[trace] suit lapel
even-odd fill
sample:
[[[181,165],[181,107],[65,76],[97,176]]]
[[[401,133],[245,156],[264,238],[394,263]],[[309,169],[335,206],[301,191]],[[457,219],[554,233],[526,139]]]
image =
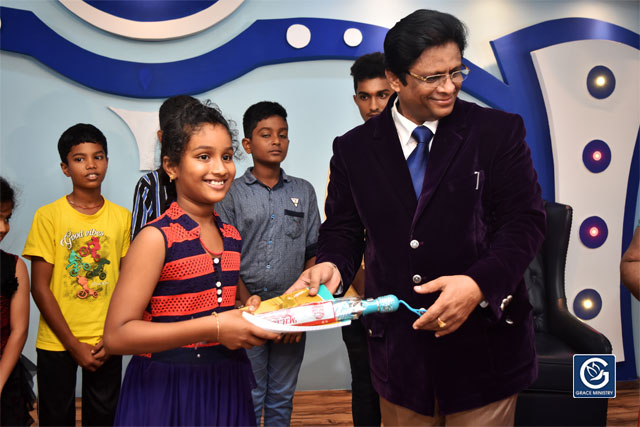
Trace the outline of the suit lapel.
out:
[[[419,219],[435,193],[446,172],[454,160],[456,155],[467,140],[468,128],[465,118],[467,109],[463,102],[457,100],[452,114],[440,120],[432,145],[429,155],[425,177],[421,194],[415,212],[412,225],[412,233],[418,219]]]
[[[373,133],[373,144],[372,144],[374,155],[380,168],[380,172],[389,183],[394,192],[393,197],[397,200],[412,214],[415,212],[417,204],[416,196],[414,191],[410,173],[407,165],[393,120],[391,116],[391,107],[396,98],[394,95],[388,102],[384,111],[377,117],[370,119],[375,121],[375,125]]]

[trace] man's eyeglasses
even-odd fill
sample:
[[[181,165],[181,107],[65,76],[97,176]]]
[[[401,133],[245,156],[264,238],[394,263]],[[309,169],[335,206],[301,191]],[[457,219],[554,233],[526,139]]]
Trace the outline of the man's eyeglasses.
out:
[[[470,70],[466,65],[462,65],[460,69],[453,71],[449,73],[441,74],[437,74],[428,76],[424,76],[418,75],[408,70],[407,73],[411,76],[423,82],[432,87],[437,87],[445,83],[447,77],[449,77],[454,84],[458,84],[465,80],[468,75]]]

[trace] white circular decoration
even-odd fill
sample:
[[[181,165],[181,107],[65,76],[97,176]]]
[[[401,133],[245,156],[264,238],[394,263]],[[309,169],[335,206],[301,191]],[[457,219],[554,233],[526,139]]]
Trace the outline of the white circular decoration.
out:
[[[242,4],[244,0],[219,0],[209,7],[195,14],[182,18],[153,22],[145,22],[125,19],[106,13],[84,1],[74,0],[59,0],[60,3],[83,20],[107,32],[130,38],[146,40],[164,40],[182,37],[197,33],[214,25],[228,16]]]
[[[355,28],[348,28],[344,33],[343,37],[345,44],[351,47],[355,47],[361,44],[363,39],[362,33],[359,29]]]
[[[299,49],[306,47],[309,43],[311,38],[311,33],[309,29],[305,26],[300,24],[295,24],[290,26],[287,30],[286,37],[288,43],[294,48]]]

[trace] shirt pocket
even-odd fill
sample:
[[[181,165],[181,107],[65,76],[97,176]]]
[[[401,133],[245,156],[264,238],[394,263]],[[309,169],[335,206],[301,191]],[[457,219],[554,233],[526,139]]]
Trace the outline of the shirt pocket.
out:
[[[446,190],[450,193],[466,192],[469,193],[473,192],[482,193],[485,178],[483,170],[477,170],[470,174],[468,172],[446,182],[445,185]]]
[[[303,229],[304,216],[304,212],[296,211],[286,209],[284,210],[285,222],[285,235],[292,239],[296,239],[301,236]]]

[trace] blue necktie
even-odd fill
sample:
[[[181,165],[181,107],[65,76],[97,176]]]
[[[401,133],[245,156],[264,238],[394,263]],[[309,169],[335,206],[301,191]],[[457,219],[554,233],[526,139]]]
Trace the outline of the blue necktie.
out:
[[[408,158],[407,162],[411,176],[415,192],[418,199],[421,192],[426,169],[429,151],[428,146],[433,134],[431,130],[424,126],[417,126],[412,133],[412,137],[416,140],[418,144]]]

